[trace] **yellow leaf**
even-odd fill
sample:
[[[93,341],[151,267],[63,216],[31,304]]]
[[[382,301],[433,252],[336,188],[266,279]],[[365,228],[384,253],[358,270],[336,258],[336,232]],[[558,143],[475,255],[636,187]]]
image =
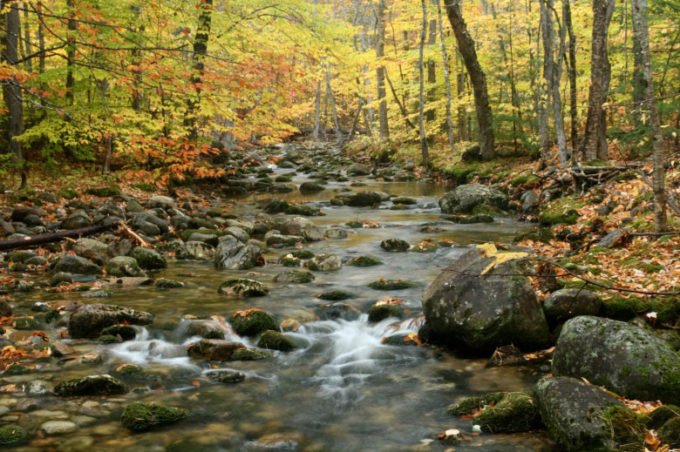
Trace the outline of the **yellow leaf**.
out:
[[[511,260],[520,259],[525,257],[529,254],[525,252],[505,252],[499,253],[497,249],[494,244],[490,243],[484,243],[486,244],[477,245],[477,247],[483,251],[483,255],[486,257],[495,258],[484,270],[480,275],[484,275],[496,266]]]

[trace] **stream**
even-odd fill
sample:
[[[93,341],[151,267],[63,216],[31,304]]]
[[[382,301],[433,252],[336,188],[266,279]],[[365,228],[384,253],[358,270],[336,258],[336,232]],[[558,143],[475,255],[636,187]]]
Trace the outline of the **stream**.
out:
[[[436,439],[439,432],[456,427],[470,438],[455,446],[455,450],[512,451],[552,450],[553,444],[544,432],[510,435],[475,434],[472,421],[447,415],[447,407],[461,397],[496,391],[528,391],[542,374],[534,369],[519,367],[486,367],[486,359],[462,359],[431,347],[384,345],[381,339],[397,333],[417,333],[421,321],[421,293],[445,266],[469,245],[487,241],[508,242],[531,226],[509,219],[496,219],[495,223],[466,225],[443,222],[436,202],[446,191],[445,187],[423,182],[383,182],[361,177],[364,185],[352,187],[352,182],[329,182],[325,191],[312,195],[299,194],[255,195],[219,201],[238,217],[253,219],[262,203],[271,197],[302,201],[320,207],[325,216],[308,218],[322,228],[345,227],[348,238],[309,243],[305,249],[337,255],[344,261],[363,254],[379,258],[385,264],[366,268],[344,265],[339,272],[315,272],[316,279],[310,284],[277,284],[272,277],[286,268],[276,262],[286,250],[267,250],[267,266],[241,271],[216,271],[211,262],[172,261],[168,268],[151,276],[183,280],[187,288],[161,291],[152,286],[117,288],[107,299],[82,301],[116,304],[154,313],[154,325],[139,328],[136,340],[107,346],[88,340],[64,340],[86,357],[70,360],[39,359],[36,370],[28,375],[0,376],[3,385],[12,384],[25,387],[25,392],[0,393],[0,419],[14,416],[34,431],[46,418],[71,420],[78,428],[55,439],[38,440],[16,450],[179,451],[216,450],[337,451],[369,450],[373,451],[444,450],[448,447]],[[187,346],[200,338],[185,335],[191,318],[228,317],[239,309],[262,308],[281,319],[294,318],[302,324],[298,331],[286,333],[303,346],[289,353],[274,352],[272,360],[223,362],[216,368],[237,370],[247,375],[243,383],[226,385],[206,379],[206,372],[214,369],[187,356]],[[143,367],[144,375],[127,395],[102,398],[62,399],[43,393],[45,388],[67,378],[102,373],[112,373],[128,362]],[[136,435],[120,426],[119,416],[125,404],[139,399],[189,409],[189,418],[171,426]],[[378,209],[330,205],[330,199],[345,189],[378,191],[415,198],[418,203],[407,210],[392,210],[388,201]],[[339,288],[355,295],[349,302],[363,313],[356,320],[318,320],[314,310],[323,303],[318,294]],[[266,297],[241,299],[218,294],[219,283],[233,277],[247,277],[268,283],[271,292]],[[379,247],[382,240],[396,237],[414,244],[430,237],[435,242],[447,239],[456,244],[430,253],[387,253]],[[369,324],[366,313],[372,304],[387,296],[403,299],[406,316]],[[38,291],[15,297],[16,312],[28,313],[35,302],[81,300],[79,293],[53,294]],[[367,284],[380,278],[403,279],[418,283],[416,288],[387,292],[370,289]],[[351,221],[379,223],[380,227],[350,229],[343,225]],[[227,332],[225,337],[255,348],[254,341]],[[272,177],[293,171],[275,167]],[[295,185],[308,180],[305,176],[294,175]],[[420,232],[424,223],[436,227]]]

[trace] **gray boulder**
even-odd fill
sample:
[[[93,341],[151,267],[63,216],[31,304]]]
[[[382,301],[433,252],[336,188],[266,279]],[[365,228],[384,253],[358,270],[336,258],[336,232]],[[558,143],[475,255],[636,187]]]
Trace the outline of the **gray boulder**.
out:
[[[131,251],[130,256],[136,259],[137,262],[142,269],[153,270],[167,268],[167,262],[165,257],[155,250],[141,247],[136,247]]]
[[[260,255],[260,251],[258,247],[252,244],[246,244],[241,242],[231,235],[221,237],[215,253],[214,264],[217,269],[238,270],[253,268],[257,264],[257,260]]]
[[[439,204],[443,213],[455,214],[486,213],[488,209],[495,210],[506,210],[508,206],[508,196],[501,192],[484,185],[478,184],[468,184],[459,186],[447,194],[439,200]]]
[[[182,248],[178,250],[176,256],[178,259],[195,260],[213,260],[215,253],[215,248],[209,244],[201,241],[189,241],[184,243]]]
[[[601,385],[626,397],[644,400],[661,400],[666,403],[680,404],[680,358],[667,343],[652,332],[633,324],[609,319],[589,316],[579,316],[565,323],[558,339],[552,365],[553,375],[560,376],[584,377],[594,384]]]
[[[147,202],[147,208],[151,208],[151,209],[155,208],[170,209],[176,207],[176,203],[172,198],[165,196],[156,195],[151,197]]]
[[[552,325],[556,325],[564,322],[572,318],[583,315],[598,315],[602,304],[599,298],[593,292],[583,289],[562,289],[554,292],[547,297],[544,302],[544,312],[548,321]]]
[[[319,254],[315,256],[310,260],[306,262],[306,266],[311,270],[327,272],[336,271],[341,269],[342,265],[341,259],[337,256],[332,254],[327,254]]]
[[[81,228],[91,225],[91,221],[87,213],[83,210],[77,210],[72,213],[64,220],[62,221],[61,226],[63,229],[67,229],[69,230]]]
[[[286,235],[298,236],[302,237],[307,241],[321,241],[324,237],[323,232],[311,221],[302,217],[278,217],[271,217],[268,222],[268,226],[273,229],[279,230],[281,234]]]
[[[76,274],[84,274],[88,275],[101,273],[101,267],[80,256],[72,255],[62,255],[57,262],[55,269],[56,272],[64,272]]]
[[[117,277],[143,277],[147,276],[140,266],[135,258],[128,256],[116,256],[109,261],[106,266],[106,270],[109,275]]]
[[[69,320],[68,329],[69,335],[73,338],[97,338],[103,329],[109,326],[120,324],[147,325],[152,323],[153,319],[153,315],[147,312],[139,311],[129,308],[120,306],[103,304],[98,304],[83,305],[73,312]]]
[[[523,260],[512,260],[488,269],[495,259],[483,256],[480,249],[474,248],[464,254],[443,271],[426,290],[423,299],[423,305],[426,322],[425,329],[431,340],[460,348],[464,351],[474,353],[487,353],[500,346],[512,344],[524,350],[535,350],[548,345],[550,333],[544,314],[527,277]]]

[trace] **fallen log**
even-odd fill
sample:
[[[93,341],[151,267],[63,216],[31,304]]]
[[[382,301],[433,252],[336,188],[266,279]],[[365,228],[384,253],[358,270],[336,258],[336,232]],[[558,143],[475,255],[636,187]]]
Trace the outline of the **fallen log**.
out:
[[[0,251],[4,251],[9,250],[25,248],[32,246],[61,241],[68,238],[75,238],[90,235],[110,229],[118,225],[119,221],[116,220],[92,226],[70,230],[57,232],[47,233],[10,240],[4,240],[0,241]]]

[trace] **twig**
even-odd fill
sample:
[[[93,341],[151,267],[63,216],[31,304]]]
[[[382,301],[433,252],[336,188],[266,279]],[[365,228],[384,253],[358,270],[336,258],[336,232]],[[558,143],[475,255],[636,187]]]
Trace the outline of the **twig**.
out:
[[[146,247],[146,248],[150,247],[149,243],[147,242],[141,237],[126,225],[123,223],[120,224],[120,229],[139,243],[141,247]]]

